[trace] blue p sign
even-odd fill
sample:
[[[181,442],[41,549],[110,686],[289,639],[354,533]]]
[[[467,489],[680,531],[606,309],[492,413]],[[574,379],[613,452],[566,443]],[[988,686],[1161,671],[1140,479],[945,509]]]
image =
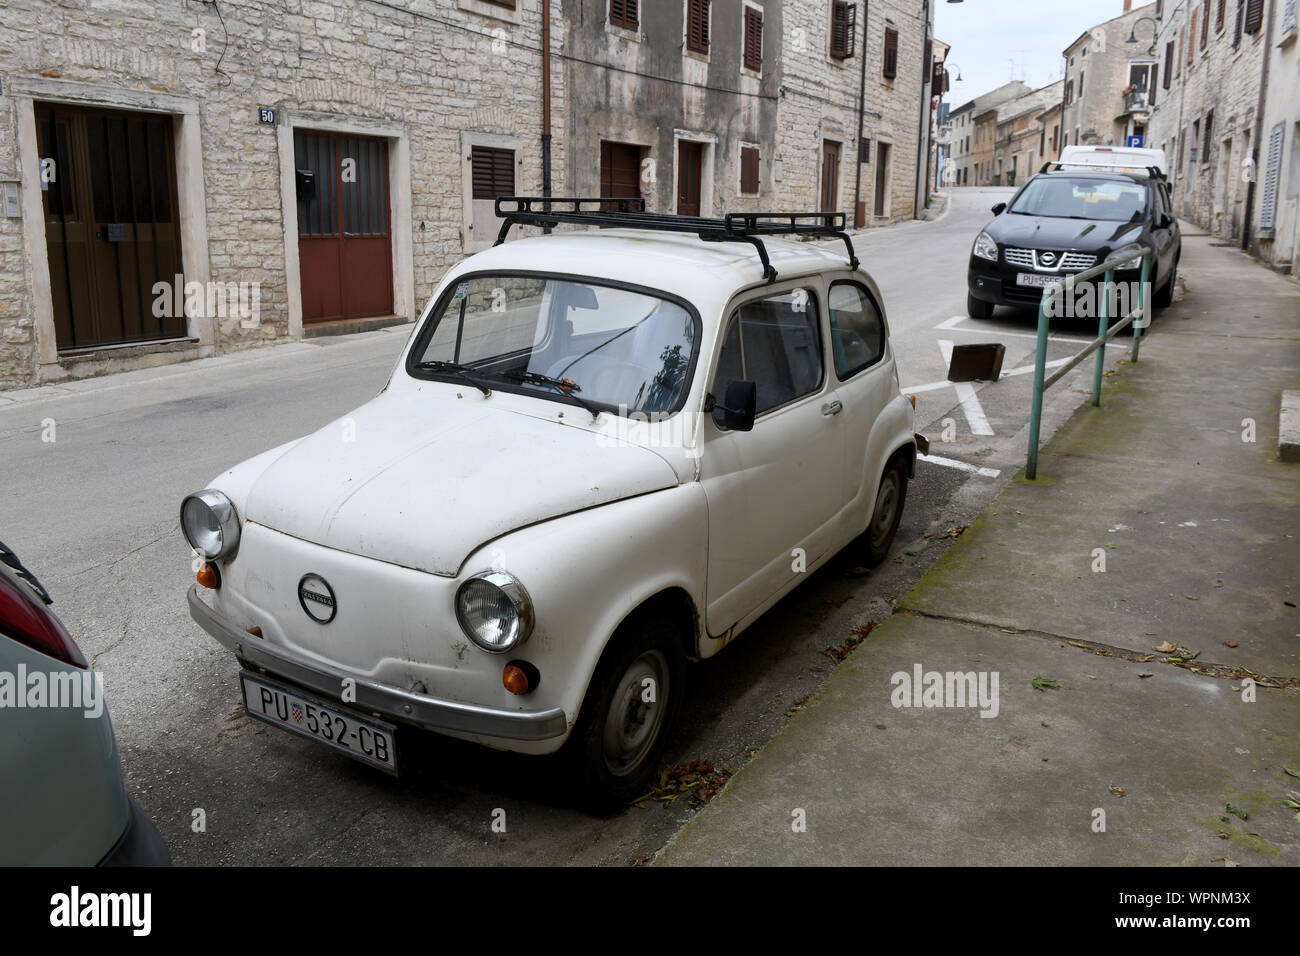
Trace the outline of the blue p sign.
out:
[[[1126,146],[1132,148],[1143,148],[1144,137],[1141,135],[1131,135],[1126,138]]]

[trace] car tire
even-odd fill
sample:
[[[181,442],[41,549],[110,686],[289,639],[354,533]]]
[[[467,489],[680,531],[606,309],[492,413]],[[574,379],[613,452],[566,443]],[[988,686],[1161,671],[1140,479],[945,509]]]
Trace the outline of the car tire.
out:
[[[882,562],[888,554],[900,523],[906,498],[907,476],[901,458],[895,456],[886,466],[881,476],[871,517],[862,539],[866,560],[869,566],[874,566]]]
[[[591,681],[577,722],[564,749],[568,785],[579,804],[600,814],[615,811],[648,791],[679,710],[683,694],[684,656],[678,635],[647,613],[627,620],[604,651]],[[648,691],[653,691],[654,701],[645,700]]]
[[[987,319],[992,316],[994,309],[994,304],[978,299],[968,292],[967,303],[967,310],[968,314],[971,318],[982,319]]]
[[[1175,259],[1168,278],[1164,285],[1153,292],[1152,303],[1154,308],[1164,309],[1172,305],[1173,295],[1177,272],[1178,258]]]

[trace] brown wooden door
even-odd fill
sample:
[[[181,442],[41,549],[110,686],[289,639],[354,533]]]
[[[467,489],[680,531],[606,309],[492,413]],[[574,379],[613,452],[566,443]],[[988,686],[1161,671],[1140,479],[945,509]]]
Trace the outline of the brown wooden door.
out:
[[[393,297],[387,147],[386,140],[338,134],[295,131],[295,167],[313,173],[315,195],[298,198],[299,252],[304,323],[392,314]]]
[[[840,170],[841,144],[833,141],[823,140],[822,178],[820,205],[821,211],[827,212],[836,211],[838,199],[838,186]]]
[[[684,216],[701,216],[701,197],[703,144],[680,139],[678,154],[678,189],[677,214]]]
[[[39,102],[35,109],[49,268],[57,346],[59,351],[185,337],[187,330],[183,308],[177,310],[174,286],[182,269],[176,194],[171,117],[164,115],[88,109]],[[153,292],[158,282],[166,283],[166,293]]]
[[[887,214],[887,191],[889,179],[890,145],[878,142],[876,160],[874,200],[874,215],[883,216]]]
[[[599,196],[606,198],[640,198],[640,172],[641,148],[637,145],[602,141],[601,146],[600,171],[601,183]]]

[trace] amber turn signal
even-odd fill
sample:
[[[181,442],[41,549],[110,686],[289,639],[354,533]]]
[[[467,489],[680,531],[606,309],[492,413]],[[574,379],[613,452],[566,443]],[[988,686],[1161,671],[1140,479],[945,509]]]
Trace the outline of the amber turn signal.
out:
[[[506,689],[517,695],[523,695],[529,693],[537,687],[540,682],[540,675],[536,667],[526,661],[515,660],[508,663],[503,670],[503,684]]]
[[[209,562],[203,564],[196,575],[196,580],[198,584],[206,588],[215,589],[220,586],[220,575],[215,565]]]
[[[911,393],[908,397],[912,406],[915,410],[916,404],[916,395]]]

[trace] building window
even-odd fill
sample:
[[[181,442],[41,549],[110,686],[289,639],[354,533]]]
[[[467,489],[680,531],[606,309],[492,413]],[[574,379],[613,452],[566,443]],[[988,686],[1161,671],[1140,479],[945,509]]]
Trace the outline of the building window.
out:
[[[1202,162],[1208,162],[1210,158],[1211,147],[1212,143],[1214,110],[1211,110],[1206,113],[1204,131],[1204,139],[1202,155]]]
[[[1244,33],[1256,33],[1261,29],[1264,10],[1264,0],[1247,0],[1245,12]]]
[[[744,47],[743,62],[745,68],[760,73],[762,66],[762,36],[763,16],[761,11],[755,8],[746,6],[744,12]]]
[[[742,146],[740,152],[740,193],[747,195],[757,195],[759,191],[759,161],[760,155],[758,147],[752,146]]]
[[[834,0],[832,7],[830,56],[842,60],[853,57],[855,50],[856,22],[856,4]]]
[[[639,25],[638,8],[639,0],[609,0],[609,25],[636,31]]]
[[[1174,49],[1174,42],[1170,41],[1166,43],[1165,56],[1165,68],[1163,80],[1163,86],[1166,90],[1170,88],[1171,78],[1173,71]]]
[[[886,28],[885,33],[884,53],[882,63],[882,74],[884,78],[893,79],[897,76],[898,42],[898,32],[891,28]]]
[[[1222,31],[1225,21],[1225,12],[1226,0],[1218,0],[1215,27],[1216,31]]]
[[[1201,25],[1200,48],[1203,50],[1207,48],[1210,22],[1210,0],[1203,0],[1203,6],[1201,12],[1202,21]]]
[[[1066,82],[1065,91],[1065,103],[1068,105],[1073,102],[1073,79]]]
[[[687,0],[687,20],[686,43],[688,50],[706,55],[709,51],[709,32],[710,0]]]
[[[495,200],[497,197],[515,195],[515,159],[513,150],[478,146],[473,146],[471,151],[473,200]]]
[[[484,0],[484,2],[507,9],[512,10],[516,10],[516,4],[515,0]]]

